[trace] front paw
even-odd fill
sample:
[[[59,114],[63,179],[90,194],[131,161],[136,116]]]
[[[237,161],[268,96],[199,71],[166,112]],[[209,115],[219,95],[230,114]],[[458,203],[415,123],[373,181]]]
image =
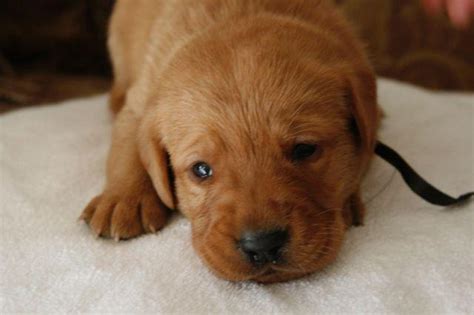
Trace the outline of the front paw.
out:
[[[104,193],[92,199],[85,209],[80,217],[89,225],[96,236],[111,237],[116,240],[133,238],[144,233],[153,233],[159,230],[165,225],[167,218],[168,210],[163,204],[154,191],[134,196],[105,191]]]

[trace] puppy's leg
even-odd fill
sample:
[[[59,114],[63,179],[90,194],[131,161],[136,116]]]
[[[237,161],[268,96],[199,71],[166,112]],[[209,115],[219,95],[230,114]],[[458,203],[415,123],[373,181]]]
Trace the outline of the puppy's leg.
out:
[[[365,214],[365,206],[363,203],[359,192],[355,192],[349,199],[346,204],[344,208],[344,213],[343,213],[346,226],[348,228],[352,226],[358,226],[363,225]]]
[[[96,235],[115,238],[116,240],[134,237],[144,233],[157,231],[166,223],[167,209],[160,200],[147,173],[141,163],[136,143],[137,130],[140,118],[126,105],[118,115],[114,125],[112,145],[107,164],[107,179],[105,188],[102,194],[92,199],[81,216],[90,226]]]

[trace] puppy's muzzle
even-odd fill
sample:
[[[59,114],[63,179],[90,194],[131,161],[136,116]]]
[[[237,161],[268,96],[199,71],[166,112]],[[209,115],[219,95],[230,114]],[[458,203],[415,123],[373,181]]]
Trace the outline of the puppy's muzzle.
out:
[[[268,263],[277,264],[282,262],[282,251],[288,240],[288,232],[285,230],[275,230],[271,231],[247,231],[243,233],[241,238],[238,243],[239,247],[246,258],[252,265],[259,267]]]

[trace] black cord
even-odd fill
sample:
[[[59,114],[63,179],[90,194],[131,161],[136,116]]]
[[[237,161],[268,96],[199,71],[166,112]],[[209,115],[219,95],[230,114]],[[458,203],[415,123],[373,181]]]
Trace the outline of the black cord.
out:
[[[449,206],[468,201],[474,194],[474,192],[470,192],[462,195],[456,198],[454,198],[442,192],[430,184],[419,175],[396,151],[379,141],[376,146],[375,151],[376,154],[396,168],[400,173],[405,181],[412,191],[425,200],[430,203],[441,206]]]

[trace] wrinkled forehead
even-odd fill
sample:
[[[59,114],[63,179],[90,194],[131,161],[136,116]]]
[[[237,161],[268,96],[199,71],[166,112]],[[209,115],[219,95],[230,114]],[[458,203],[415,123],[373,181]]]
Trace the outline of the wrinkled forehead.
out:
[[[246,58],[239,54],[224,54],[211,62],[186,63],[186,71],[178,67],[173,70],[161,100],[166,110],[167,129],[174,132],[163,131],[170,143],[186,147],[187,143],[212,142],[214,146],[236,146],[241,143],[251,143],[255,145],[265,145],[285,141],[290,141],[299,136],[318,138],[330,138],[346,127],[350,112],[346,100],[345,82],[338,70],[318,63],[313,60],[298,59],[272,54],[265,54],[255,57],[256,54],[249,54]]]
[[[217,163],[216,159],[235,156],[240,161],[246,161],[262,159],[266,160],[280,157],[282,151],[299,142],[328,141],[340,135],[347,125],[343,117],[334,115],[333,111],[318,111],[303,103],[301,109],[293,110],[292,116],[266,116],[259,115],[253,118],[250,113],[246,118],[237,116],[240,115],[233,111],[202,114],[187,115],[185,121],[177,121],[175,127],[178,132],[172,134],[171,144],[167,148],[172,157],[174,166],[188,167],[197,161],[203,160],[212,164]]]
[[[345,98],[345,93],[343,89],[327,80],[322,79],[307,88],[302,92],[295,86],[288,82],[287,91],[282,89],[262,90],[254,89],[253,94],[247,93],[246,97],[237,91],[231,91],[225,87],[217,88],[210,87],[204,91],[183,90],[178,99],[173,101],[173,112],[170,118],[169,124],[177,132],[171,132],[177,137],[170,139],[173,143],[196,142],[214,138],[215,146],[230,145],[234,141],[246,139],[258,144],[269,144],[273,141],[290,141],[299,136],[312,136],[318,138],[326,138],[331,137],[345,128],[350,114]]]

